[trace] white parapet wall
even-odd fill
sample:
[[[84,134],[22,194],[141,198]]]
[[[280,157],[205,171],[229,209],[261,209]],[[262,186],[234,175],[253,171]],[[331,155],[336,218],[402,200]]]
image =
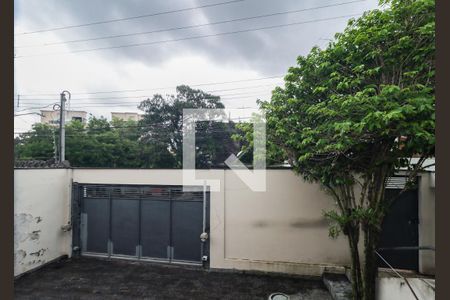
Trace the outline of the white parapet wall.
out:
[[[64,255],[71,255],[71,232],[64,232],[61,227],[69,223],[70,217],[71,169],[16,169],[14,173],[14,275],[17,276],[41,266]]]
[[[328,234],[328,224],[323,215],[324,211],[335,209],[335,204],[332,198],[320,189],[319,185],[307,183],[289,170],[268,170],[266,174],[267,188],[266,192],[253,192],[232,170],[226,170],[224,178],[224,201],[212,207],[211,216],[215,216],[224,221],[217,225],[219,229],[215,237],[219,241],[212,247],[211,266],[217,268],[228,268],[301,274],[306,275],[321,275],[323,271],[343,271],[342,266],[348,265],[350,261],[349,253],[345,238],[331,239]]]
[[[418,299],[429,300],[435,300],[435,279],[415,278],[407,278],[410,288],[403,278],[395,277],[383,277],[378,279],[377,284],[377,300],[414,300]],[[417,298],[413,295],[415,294]]]
[[[210,267],[214,269],[230,269],[251,270],[308,275],[321,275],[324,271],[343,272],[350,262],[349,252],[346,239],[342,236],[337,239],[331,239],[328,234],[328,225],[323,216],[324,211],[336,208],[333,199],[322,190],[319,185],[306,182],[290,170],[267,170],[267,190],[263,192],[254,192],[231,170],[219,170],[197,170],[197,179],[217,179],[220,183],[220,191],[213,191],[210,195]],[[89,184],[183,185],[182,170],[148,169],[16,169],[14,189],[15,195],[15,275],[22,274],[58,257],[71,254],[71,233],[60,229],[70,221],[71,189],[71,182]],[[428,182],[424,176],[420,186],[419,209],[420,220],[419,231],[422,236],[420,246],[434,246],[434,192],[429,190]],[[420,258],[421,270],[426,270],[430,274],[434,272],[434,253],[423,252]]]
[[[211,192],[210,221],[210,267],[220,269],[235,269],[290,273],[306,275],[321,275],[323,271],[343,271],[343,267],[349,263],[349,253],[346,240],[342,237],[333,241],[328,235],[328,225],[323,216],[323,211],[335,208],[334,201],[320,189],[318,185],[305,182],[289,170],[267,170],[267,192],[253,192],[232,170],[197,170],[197,179],[216,179],[220,181],[221,191]],[[155,170],[73,169],[73,181],[78,183],[125,184],[183,185],[181,170]]]

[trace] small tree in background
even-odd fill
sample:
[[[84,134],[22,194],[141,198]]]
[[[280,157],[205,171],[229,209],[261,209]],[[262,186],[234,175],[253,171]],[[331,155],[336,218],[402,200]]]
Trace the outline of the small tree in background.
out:
[[[271,101],[258,103],[266,113],[269,148],[277,147],[289,161],[296,172],[309,181],[318,182],[336,200],[336,209],[326,213],[333,223],[329,233],[334,237],[342,232],[348,239],[352,262],[353,299],[375,300],[375,283],[377,275],[376,250],[381,231],[381,225],[392,200],[385,198],[385,185],[387,178],[404,168],[411,184],[423,166],[425,159],[434,155],[435,135],[435,78],[435,31],[434,0],[394,0],[380,2],[389,5],[385,10],[374,10],[366,13],[359,19],[350,21],[344,32],[336,35],[335,40],[325,49],[314,48],[307,57],[298,57],[297,66],[290,68],[285,78],[285,87],[274,89]],[[363,258],[358,250],[362,231]],[[410,157],[418,157],[414,165],[410,161]]]
[[[158,94],[154,95],[153,98],[142,101],[138,108],[145,112],[143,118],[140,122],[142,135],[141,139],[143,143],[153,144],[157,143],[162,148],[168,149],[173,156],[171,168],[182,168],[183,118],[183,109],[221,109],[225,108],[219,97],[185,85],[181,85],[176,88],[176,94],[164,96]],[[220,122],[208,121],[196,122],[196,168],[202,168],[216,166],[223,163],[230,154],[239,151],[239,146],[230,138],[234,130],[234,123],[225,124]]]
[[[28,132],[20,134],[19,136],[15,138],[14,148],[15,156],[15,160],[48,160],[54,158],[55,154],[55,137],[57,134],[52,126],[47,124],[43,124],[37,123],[32,126],[32,130]]]

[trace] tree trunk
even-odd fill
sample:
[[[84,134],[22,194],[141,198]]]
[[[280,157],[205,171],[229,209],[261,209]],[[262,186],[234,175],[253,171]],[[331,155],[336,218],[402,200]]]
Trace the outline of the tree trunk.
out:
[[[351,253],[351,259],[352,267],[351,265],[352,293],[352,299],[357,300],[362,299],[362,294],[363,287],[362,282],[361,269],[359,253],[358,249],[359,237],[359,226],[356,228],[349,228],[347,236]]]
[[[363,281],[364,291],[362,299],[367,300],[375,300],[376,294],[376,282],[378,274],[378,269],[377,264],[376,253],[379,235],[379,230],[369,225],[365,225],[367,226],[363,226],[364,238],[364,260]]]

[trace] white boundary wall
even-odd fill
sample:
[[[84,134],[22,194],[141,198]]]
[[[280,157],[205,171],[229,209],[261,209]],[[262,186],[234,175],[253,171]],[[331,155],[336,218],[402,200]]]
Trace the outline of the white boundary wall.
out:
[[[315,185],[306,183],[290,170],[267,170],[267,192],[252,192],[238,177],[232,170],[197,170],[197,178],[219,179],[221,183],[221,192],[211,192],[210,209],[210,268],[254,270],[293,273],[307,275],[319,275],[327,268],[343,271],[341,266],[350,263],[345,237],[333,240],[328,237],[328,227],[321,211],[333,208],[333,200]],[[182,174],[180,170],[117,170],[95,169],[74,169],[73,181],[81,183],[182,185]]]
[[[417,300],[404,280],[400,278],[396,277],[383,277],[378,279],[377,284],[377,300]],[[435,279],[413,278],[407,278],[407,279],[418,299],[431,300],[435,299]]]
[[[334,201],[320,189],[318,185],[305,182],[289,170],[267,170],[267,192],[252,192],[232,170],[197,170],[197,179],[219,179],[221,184],[221,192],[211,192],[210,223],[210,268],[252,270],[292,273],[306,275],[319,275],[326,271],[341,271],[350,262],[346,239],[342,236],[335,240],[329,238],[327,221],[323,218],[323,210],[334,209]],[[182,185],[182,170],[150,169],[16,169],[15,174],[15,210],[16,230],[15,237],[16,275],[20,274],[50,260],[65,254],[69,255],[71,246],[71,233],[63,232],[60,227],[69,221],[71,182],[98,184],[135,184]],[[434,246],[434,195],[426,184],[427,180],[422,180],[419,202],[421,223],[419,232],[433,238],[422,238],[420,245]],[[420,259],[421,270],[426,269],[430,275],[434,272],[434,257],[430,258],[428,253],[421,254]],[[46,248],[39,262],[32,253]],[[31,239],[30,235],[39,230],[39,240]],[[36,223],[36,217],[41,217],[43,221]]]
[[[70,221],[71,169],[15,169],[14,174],[14,275],[16,276],[45,264],[64,255],[71,255],[71,232],[62,232],[61,227]]]

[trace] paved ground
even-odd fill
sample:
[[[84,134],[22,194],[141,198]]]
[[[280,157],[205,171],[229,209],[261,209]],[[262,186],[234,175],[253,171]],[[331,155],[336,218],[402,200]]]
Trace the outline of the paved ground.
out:
[[[112,260],[88,258],[80,258],[53,264],[19,278],[15,284],[15,299],[267,299],[268,295],[274,292],[282,292],[288,294],[296,294],[295,299],[331,300],[330,296],[323,283],[319,280],[296,277],[281,276],[210,271],[205,271],[195,267],[190,267],[118,260]]]

